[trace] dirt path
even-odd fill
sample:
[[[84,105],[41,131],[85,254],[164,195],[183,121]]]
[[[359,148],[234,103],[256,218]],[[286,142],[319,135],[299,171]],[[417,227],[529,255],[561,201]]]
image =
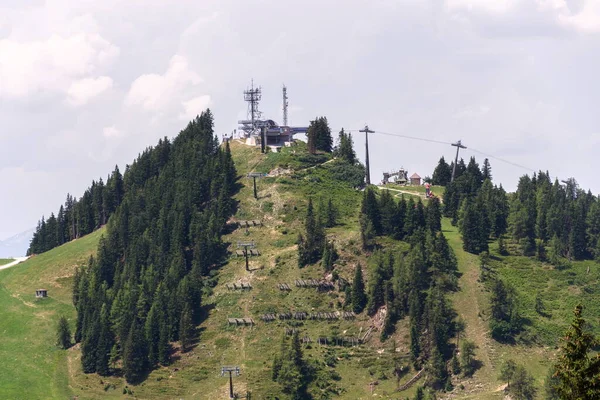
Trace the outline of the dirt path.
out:
[[[27,260],[30,257],[17,257],[13,262],[0,266],[0,270],[6,269],[16,265]]]
[[[423,194],[418,192],[410,191],[403,190],[390,188],[382,186],[377,186],[378,189],[382,190],[386,190],[396,192],[403,194],[406,194],[422,198],[423,199],[427,199],[427,197]]]
[[[491,359],[493,348],[488,332],[488,323],[482,316],[486,306],[486,295],[479,282],[479,269],[477,256],[465,252],[462,248],[462,243],[457,228],[450,225],[448,221],[444,221],[444,232],[457,257],[459,264],[459,270],[462,275],[459,280],[460,290],[451,297],[454,307],[459,315],[466,322],[465,337],[476,344],[476,359],[482,363],[472,378],[468,379],[468,389],[471,393],[486,393],[493,392],[496,388],[491,385],[496,379],[495,372],[492,366]]]

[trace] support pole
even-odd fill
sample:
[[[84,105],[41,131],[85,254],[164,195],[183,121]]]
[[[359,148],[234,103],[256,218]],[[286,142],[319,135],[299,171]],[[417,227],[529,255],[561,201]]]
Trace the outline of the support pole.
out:
[[[266,127],[263,126],[261,129],[261,153],[265,153],[266,151]]]
[[[230,399],[233,399],[234,397],[233,387],[232,378],[232,371],[229,371],[230,390]]]
[[[247,245],[244,249],[245,258],[246,266],[246,271],[250,271],[249,268],[249,260],[248,253],[248,249]]]
[[[257,201],[258,199],[257,191],[256,180],[256,176],[254,176],[253,179],[254,196],[254,197]]]
[[[366,164],[366,175],[365,180],[367,185],[371,185],[370,176],[370,165],[369,156],[368,137],[368,133],[374,133],[374,131],[370,130],[367,124],[363,130],[359,130],[359,132],[364,132],[365,134],[365,138],[366,158],[365,156]]]
[[[451,181],[452,182],[454,181],[457,164],[458,160],[459,151],[462,147],[462,149],[466,149],[467,147],[463,145],[462,146],[461,140],[459,140],[455,143],[453,143],[450,145],[457,147],[456,156],[455,155],[455,160],[452,172]]]

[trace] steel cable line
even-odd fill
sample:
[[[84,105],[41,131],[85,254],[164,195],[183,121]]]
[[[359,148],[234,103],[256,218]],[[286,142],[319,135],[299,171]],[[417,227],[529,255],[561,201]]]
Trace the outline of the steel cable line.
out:
[[[412,136],[402,134],[385,132],[379,131],[374,131],[374,133],[384,135],[405,138],[407,139],[423,141],[433,143],[448,145],[452,145],[451,142],[442,141],[438,140]],[[467,149],[479,154],[516,167],[524,169],[529,171],[536,172],[534,169],[530,168],[514,162],[492,155],[470,147],[467,148]],[[347,130],[348,133],[352,132],[356,133],[360,130]]]
[[[521,168],[529,171],[536,172],[534,169],[527,167],[517,163],[512,162],[496,156],[489,154],[483,152],[478,150],[471,147],[469,147],[466,149],[480,154],[487,157],[509,164],[513,166]]]
[[[442,141],[437,140],[417,137],[401,134],[393,133],[378,131],[373,131],[374,133],[389,136],[399,137],[409,139],[422,141],[441,144],[449,145],[452,143],[448,142]],[[352,132],[357,133],[361,131],[357,130],[347,130],[349,131],[344,131],[349,133]]]

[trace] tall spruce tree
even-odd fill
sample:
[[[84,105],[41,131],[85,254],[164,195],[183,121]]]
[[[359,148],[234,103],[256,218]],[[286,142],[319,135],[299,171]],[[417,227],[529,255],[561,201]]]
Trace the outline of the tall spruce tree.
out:
[[[138,383],[142,381],[147,370],[147,344],[140,323],[136,317],[132,324],[124,347],[123,362],[123,369],[126,380],[130,383]]]
[[[60,348],[65,349],[69,348],[71,345],[71,332],[67,318],[63,314],[59,319],[57,326],[57,344]]]
[[[582,316],[583,307],[579,304],[574,311],[574,319],[565,335],[558,360],[554,367],[558,383],[554,388],[561,399],[573,399],[590,400],[600,398],[600,355],[594,354],[592,349],[600,343],[593,334],[587,330],[585,321]]]
[[[451,167],[446,162],[443,156],[439,160],[438,164],[434,170],[432,176],[432,184],[435,185],[445,186],[449,184],[451,179],[452,173]]]
[[[312,199],[310,197],[309,199],[305,221],[305,235],[300,235],[298,242],[298,264],[300,268],[310,264],[317,262],[322,256],[325,243],[325,232],[320,218],[317,217],[313,207]]]
[[[334,155],[351,164],[355,164],[357,161],[355,152],[353,148],[353,141],[351,133],[345,133],[343,127],[339,133],[338,140],[338,144],[334,150]]]
[[[483,181],[488,180],[492,180],[491,166],[490,165],[488,158],[485,158],[484,161],[482,168],[482,177]]]
[[[331,153],[333,149],[333,142],[328,122],[326,117],[318,117],[310,123],[307,131],[308,147],[310,153],[314,154],[318,151],[321,151]]]

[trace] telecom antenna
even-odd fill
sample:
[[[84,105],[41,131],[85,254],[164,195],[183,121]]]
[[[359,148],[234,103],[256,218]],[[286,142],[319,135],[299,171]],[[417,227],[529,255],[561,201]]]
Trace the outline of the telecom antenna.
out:
[[[250,125],[251,132],[246,132],[254,134],[256,132],[257,124],[257,120],[259,120],[262,115],[258,108],[258,105],[262,97],[261,87],[254,88],[253,81],[252,79],[251,83],[251,88],[244,91],[244,99],[248,104],[248,117],[251,122],[251,127]]]
[[[283,91],[283,126],[288,126],[288,107],[289,103],[288,102],[287,89],[284,83],[282,91]]]
[[[363,130],[359,130],[359,132],[364,132],[365,134],[366,159],[366,184],[369,185],[371,184],[370,179],[370,167],[369,156],[368,137],[368,133],[374,133],[374,131],[370,130],[367,124]]]
[[[453,169],[451,179],[451,181],[452,183],[455,177],[455,173],[457,165],[459,152],[460,149],[467,149],[467,147],[463,145],[462,146],[461,140],[459,140],[455,143],[453,143],[450,145],[457,147],[456,155]]]

